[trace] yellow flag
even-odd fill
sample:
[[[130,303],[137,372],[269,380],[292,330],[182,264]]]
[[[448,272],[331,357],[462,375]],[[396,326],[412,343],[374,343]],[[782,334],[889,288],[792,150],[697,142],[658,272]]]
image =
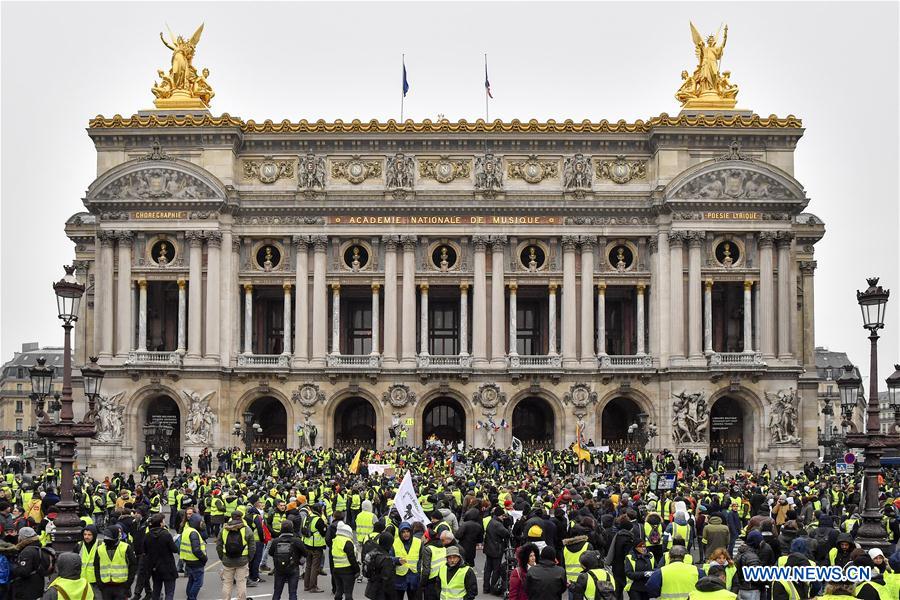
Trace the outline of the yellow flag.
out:
[[[585,449],[582,443],[582,431],[580,425],[576,424],[576,440],[572,447],[572,448],[579,460],[589,461],[591,459],[591,455],[589,451]]]
[[[358,472],[361,452],[361,447],[355,455],[351,463],[349,468],[350,472],[355,474]]]

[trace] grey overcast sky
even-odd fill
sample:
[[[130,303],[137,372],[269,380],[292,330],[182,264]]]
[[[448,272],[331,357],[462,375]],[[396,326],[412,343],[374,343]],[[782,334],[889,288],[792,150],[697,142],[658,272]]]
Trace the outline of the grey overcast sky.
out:
[[[880,349],[880,380],[900,357],[900,281],[898,270],[898,6],[895,2],[525,3],[168,3],[2,3],[2,243],[0,247],[0,349],[4,362],[26,340],[54,346],[62,343],[51,286],[75,251],[62,230],[66,218],[82,209],[81,197],[95,176],[95,150],[84,129],[93,115],[129,114],[152,107],[151,87],[158,68],[167,67],[170,55],[158,38],[167,25],[186,36],[206,22],[194,64],[210,68],[214,114],[225,112],[248,119],[383,119],[399,117],[401,53],[405,53],[410,86],[404,113],[417,121],[443,114],[450,120],[484,118],[483,55],[487,51],[493,92],[491,118],[631,120],[680,111],[673,95],[680,83],[680,72],[695,65],[688,19],[705,34],[727,22],[730,34],[722,65],[740,87],[739,106],[764,115],[798,115],[807,130],[796,151],[796,174],[812,201],[807,209],[825,220],[828,235],[816,247],[816,344],[847,352],[868,373],[868,347],[854,293],[874,273],[894,292]]]

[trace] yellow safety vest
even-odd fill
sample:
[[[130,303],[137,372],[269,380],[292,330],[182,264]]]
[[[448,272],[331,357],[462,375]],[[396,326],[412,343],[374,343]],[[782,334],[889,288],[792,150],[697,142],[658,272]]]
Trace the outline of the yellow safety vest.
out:
[[[570,551],[567,546],[564,549],[564,564],[566,572],[566,577],[569,583],[574,583],[577,579],[582,570],[580,563],[580,557],[587,549],[588,546],[585,542],[581,550],[576,552]]]
[[[631,565],[632,570],[634,571],[636,567],[636,562],[632,554],[627,554],[626,559]],[[650,563],[652,569],[654,565],[654,556],[649,552],[645,553],[645,557],[649,559]],[[634,580],[628,579],[626,584],[623,591],[629,591],[631,588]]]
[[[248,556],[249,552],[248,549],[248,545],[246,535],[246,529],[248,528],[242,526],[240,530],[239,529],[243,548],[241,556]],[[227,541],[227,536],[234,530],[229,530],[224,529],[222,530],[223,548],[224,551],[224,546]]]
[[[84,542],[79,542],[80,548],[79,552],[82,562],[82,577],[86,579],[89,583],[95,583],[96,579],[95,568],[94,570],[95,559],[99,542],[95,541],[90,550],[87,550]]]
[[[89,582],[83,578],[75,579],[70,579],[58,577],[48,586],[56,589],[60,600],[93,600],[95,596]]]
[[[708,592],[697,590],[692,591],[688,596],[689,600],[734,600],[738,595],[725,589],[712,592]],[[791,598],[791,600],[797,600],[796,595]]]
[[[726,578],[726,589],[731,589],[732,581],[737,569],[737,568],[734,564],[730,564],[725,566]],[[703,567],[705,573],[708,573],[711,565],[711,563],[705,563]],[[812,565],[816,564],[811,562]]]
[[[272,516],[272,534],[276,535],[280,534],[282,522],[286,519],[286,513],[281,512],[276,510]]]
[[[372,536],[374,528],[374,523],[376,519],[376,515],[369,511],[361,511],[356,517],[356,530],[357,538],[362,542],[367,541]]]
[[[307,518],[311,519],[309,527],[311,535],[304,537],[303,541],[306,546],[316,548],[321,548],[325,547],[326,543],[324,539],[318,531],[316,527],[317,523],[320,518],[317,514]],[[274,525],[274,518],[273,523]]]
[[[414,537],[411,538],[411,542],[409,550],[407,551],[399,535],[394,540],[393,546],[394,552],[396,557],[405,559],[405,563],[396,565],[395,575],[403,576],[410,572],[417,573],[418,561],[422,545],[421,539]]]
[[[441,584],[441,589],[440,600],[462,600],[465,596],[465,578],[470,568],[469,566],[461,566],[450,580],[447,579],[448,571],[448,565],[441,566],[439,575]]]
[[[335,510],[346,511],[347,505],[347,499],[346,495],[338,494],[336,497],[334,505]]]
[[[886,584],[883,585],[870,581],[859,584],[855,588],[855,592],[858,598],[863,587],[868,585],[873,587],[878,594],[880,600],[893,600],[891,595],[892,587]]]
[[[128,565],[126,559],[126,552],[128,548],[128,544],[124,542],[119,542],[111,559],[107,550],[104,546],[103,551],[99,552],[99,563],[100,583],[125,583],[128,579]]]
[[[662,582],[660,600],[673,599],[687,599],[691,592],[695,590],[695,586],[698,580],[698,573],[697,568],[685,562],[675,562],[661,568]]]
[[[596,577],[598,581],[605,581],[609,582],[615,591],[615,581],[609,573],[605,569],[599,568],[587,571],[588,575],[584,596],[585,600],[594,600],[596,593],[596,585],[590,574],[592,574]]]
[[[343,535],[336,535],[332,542],[331,552],[333,563],[335,569],[350,568],[350,562],[345,550],[345,546],[348,541],[352,542],[351,539]]]
[[[206,543],[201,534],[195,529],[188,525],[185,525],[180,538],[180,550],[179,555],[182,560],[191,561],[199,561],[201,558],[194,555],[190,538],[190,533],[197,533],[199,539],[201,552],[206,553]]]
[[[434,579],[439,576],[441,568],[446,564],[446,559],[447,549],[443,546],[430,546],[431,558],[431,564],[430,568],[429,579]]]
[[[672,547],[674,538],[679,536],[683,538],[686,546],[690,542],[689,538],[690,530],[690,524],[681,525],[673,523],[672,535],[667,539],[667,550]]]

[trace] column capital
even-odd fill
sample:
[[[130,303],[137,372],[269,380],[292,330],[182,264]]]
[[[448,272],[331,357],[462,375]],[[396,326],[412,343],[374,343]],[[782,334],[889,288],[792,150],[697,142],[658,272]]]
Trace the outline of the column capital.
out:
[[[575,248],[578,243],[578,236],[572,235],[563,235],[561,238],[562,247],[565,252],[574,252]]]
[[[776,235],[776,242],[779,248],[789,246],[791,242],[794,238],[794,233],[790,231],[778,231]]]
[[[706,290],[709,291],[712,289],[714,283],[713,279],[709,278],[704,281]]]
[[[290,292],[293,286],[293,284],[289,282],[283,282],[283,290],[286,292]]]
[[[112,247],[113,243],[115,242],[116,236],[115,232],[107,230],[101,230],[97,232],[97,239],[99,240],[101,247]]]
[[[776,239],[776,232],[768,231],[763,231],[758,233],[758,244],[760,248],[765,247],[771,247]]]
[[[605,292],[607,285],[605,281],[598,281],[596,285],[598,292],[602,293],[606,293]]]
[[[686,231],[685,234],[685,238],[689,243],[689,247],[693,248],[697,248],[701,247],[706,238],[707,235],[705,231]]]
[[[799,261],[799,267],[803,275],[808,276],[812,276],[814,272],[817,267],[817,261],[813,260],[806,261]]]
[[[485,252],[486,246],[489,242],[489,236],[483,235],[474,235],[472,237],[474,246],[476,251]]]
[[[204,237],[203,232],[199,230],[189,230],[185,232],[185,238],[189,241],[189,245],[192,247],[201,247]]]
[[[414,251],[417,245],[418,240],[417,236],[413,235],[401,235],[400,238],[400,242],[403,246],[404,252],[410,252]]]
[[[220,248],[222,239],[222,232],[216,230],[206,232],[206,238],[208,246],[211,247]]]
[[[755,282],[752,280],[745,280],[743,283],[744,291],[751,291]]]
[[[328,237],[324,235],[316,235],[311,237],[311,241],[313,245],[316,252],[325,252],[327,248],[328,241]]]
[[[649,236],[647,244],[648,244],[648,249],[651,254],[656,254],[658,251],[658,237],[654,235]]]
[[[646,289],[646,285],[641,282],[636,284],[636,289],[637,293],[642,295]]]
[[[244,283],[243,286],[245,293],[249,293],[253,291],[253,284],[251,283]]]
[[[518,285],[516,281],[509,281],[507,285],[511,293],[515,293],[517,291]]]
[[[136,283],[141,290],[145,290],[147,286],[147,282],[148,283],[146,279],[138,279]]]
[[[120,247],[126,247],[130,248],[133,246],[134,238],[134,232],[127,230],[119,230],[114,233]]]
[[[428,292],[429,286],[428,282],[422,282],[419,286],[421,292],[426,293]]]
[[[294,247],[298,250],[306,250],[310,243],[310,237],[305,235],[296,235],[292,237],[292,243]]]
[[[669,231],[668,236],[670,247],[674,245],[682,245],[686,238],[686,231]]]
[[[550,282],[548,285],[548,292],[551,294],[556,294],[558,288],[558,284],[555,282]]]
[[[371,285],[371,291],[377,293],[381,288],[381,284],[377,282],[372,282]]]
[[[333,294],[337,294],[339,293],[341,288],[341,284],[339,282],[335,282],[330,284]]]
[[[463,292],[467,292],[470,286],[470,284],[466,281],[461,281],[459,285],[459,289]]]
[[[186,280],[182,279],[178,279],[177,282],[178,287],[181,291],[182,290],[186,287]]]
[[[398,243],[398,236],[392,235],[388,235],[386,236],[382,236],[381,240],[386,250],[391,251],[396,250]]]
[[[592,236],[579,236],[579,244],[583,252],[592,252],[593,248],[596,243],[596,237]]]
[[[494,252],[502,251],[507,242],[507,236],[503,235],[490,235],[490,243]]]

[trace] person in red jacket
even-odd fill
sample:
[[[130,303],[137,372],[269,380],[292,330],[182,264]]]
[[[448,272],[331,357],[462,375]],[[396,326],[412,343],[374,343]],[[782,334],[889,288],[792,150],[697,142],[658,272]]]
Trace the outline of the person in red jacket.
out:
[[[526,574],[528,569],[537,563],[539,549],[534,543],[526,543],[516,551],[517,565],[510,574],[509,583],[509,600],[528,600],[528,596],[525,587]]]

